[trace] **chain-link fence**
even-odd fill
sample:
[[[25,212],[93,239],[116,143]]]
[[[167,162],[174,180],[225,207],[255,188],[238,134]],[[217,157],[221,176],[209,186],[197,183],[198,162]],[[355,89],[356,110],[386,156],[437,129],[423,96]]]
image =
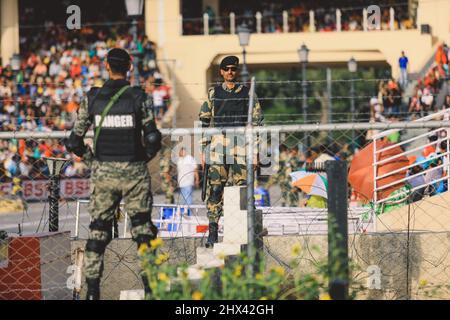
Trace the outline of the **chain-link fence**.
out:
[[[295,186],[291,173],[300,172],[306,163],[338,159],[347,162],[351,172],[354,159],[372,140],[376,133],[395,128],[385,139],[393,143],[408,141],[413,137],[421,137],[402,145],[403,151],[416,150],[409,155],[408,164],[419,163],[444,169],[440,174],[429,177],[427,187],[420,199],[409,196],[381,209],[374,206],[372,195],[360,194],[349,183],[348,208],[349,254],[352,265],[351,272],[358,298],[390,299],[449,298],[448,259],[449,200],[445,182],[447,162],[443,141],[448,142],[445,134],[433,141],[428,138],[448,124],[444,121],[402,123],[303,125],[287,125],[259,128],[260,154],[255,186],[255,207],[261,211],[264,231],[263,250],[268,263],[266,267],[281,266],[288,272],[301,273],[313,272],[320,261],[326,260],[328,227],[326,201],[326,183],[321,185],[320,178]],[[184,129],[164,129],[164,151],[148,164],[152,179],[153,204],[152,218],[165,242],[162,250],[170,255],[169,263],[184,263],[196,265],[207,235],[208,225],[205,203],[201,201],[201,156],[198,136],[202,131],[196,128]],[[49,171],[43,159],[34,159],[26,172],[25,164],[16,163],[22,175],[2,174],[2,198],[1,229],[14,236],[30,237],[48,231],[49,223],[48,183]],[[72,280],[58,288],[75,288],[74,293],[79,294],[83,285],[81,262],[90,219],[87,208],[90,193],[89,168],[77,159],[72,159],[64,169],[60,179],[59,230],[70,232],[71,246],[60,256],[68,265],[58,267],[59,272]],[[121,210],[117,214],[113,234],[116,239],[108,246],[105,255],[105,271],[102,279],[103,299],[118,299],[121,291],[141,288],[136,244],[130,240],[128,215]],[[1,134],[2,142],[25,152],[32,147],[60,141],[67,134],[62,132],[30,133],[13,132]],[[193,179],[192,194],[181,193],[179,186],[180,177],[194,172],[179,171],[180,152],[182,148],[196,160]],[[2,265],[11,265],[16,247],[2,245]],[[295,258],[295,267],[291,263],[291,250],[297,244],[301,251]],[[43,292],[32,286],[34,277],[21,279],[29,285],[26,290]],[[219,237],[224,237],[223,218],[219,222]],[[21,253],[24,260],[32,260],[36,257],[30,253]],[[2,287],[2,294],[12,291],[11,287]],[[434,151],[425,156],[429,146],[434,146]],[[373,169],[372,162],[367,162],[368,171]],[[66,261],[70,255],[72,268]],[[407,180],[405,186],[415,183]]]

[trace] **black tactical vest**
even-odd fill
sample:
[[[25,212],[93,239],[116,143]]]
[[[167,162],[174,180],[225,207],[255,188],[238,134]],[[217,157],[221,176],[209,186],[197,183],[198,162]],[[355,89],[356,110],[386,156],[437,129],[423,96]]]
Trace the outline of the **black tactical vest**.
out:
[[[246,86],[242,86],[238,92],[229,92],[223,89],[222,85],[220,85],[215,87],[213,104],[214,110],[214,127],[234,127],[245,126],[247,122],[248,114],[249,90]]]
[[[146,161],[146,157],[144,148],[142,144],[142,116],[140,111],[142,100],[142,89],[137,87],[133,87],[126,90],[112,107],[104,119],[96,145],[95,158],[100,161],[111,162],[129,162]],[[94,133],[100,122],[102,112],[112,97],[124,86],[129,82],[122,80],[108,80],[102,88],[92,88],[88,93],[88,111],[94,126]]]

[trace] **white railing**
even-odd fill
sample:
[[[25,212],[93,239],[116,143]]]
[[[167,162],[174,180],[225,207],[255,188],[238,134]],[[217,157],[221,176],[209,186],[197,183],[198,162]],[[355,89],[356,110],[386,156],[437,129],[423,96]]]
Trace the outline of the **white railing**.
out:
[[[381,197],[379,194],[381,191],[407,181],[418,176],[442,169],[445,174],[433,180],[425,181],[424,183],[414,187],[408,192],[410,193],[423,188],[434,185],[444,180],[450,181],[450,126],[447,124],[409,139],[396,143],[377,150],[377,142],[389,135],[400,130],[398,129],[390,129],[373,136],[373,158],[374,186],[373,201],[375,209],[372,214],[375,215],[377,206],[387,203],[396,197],[404,195],[405,199],[409,195],[405,192],[399,193],[394,196]],[[399,158],[405,156],[415,153],[429,146],[438,146],[444,141],[446,141],[446,151],[439,154],[435,153],[430,155],[425,159],[415,163],[406,165],[402,167],[384,174],[378,176],[378,170],[381,165],[394,161]],[[432,135],[438,136],[437,140],[427,143],[423,143],[418,146],[405,151],[385,159],[377,161],[377,157],[383,152],[421,140]],[[406,175],[408,170],[418,165],[422,165],[429,162],[443,158],[446,157],[446,162],[434,167],[430,167],[425,170],[413,175]],[[413,121],[420,123],[427,122],[431,122],[437,118],[446,117],[450,115],[450,108]],[[379,180],[392,176],[405,171],[405,177],[399,179],[383,186],[379,186]],[[438,135],[444,131],[446,133],[444,139]],[[373,219],[374,223],[377,220]]]
[[[262,210],[263,216],[263,227],[267,229],[268,235],[282,235],[295,234],[299,235],[312,234],[323,234],[327,233],[328,224],[327,220],[328,213],[327,209],[322,209],[298,207],[256,207],[257,210]],[[193,205],[159,204],[153,204],[153,208],[159,209],[159,218],[152,220],[159,230],[158,236],[162,238],[193,237],[204,237],[205,231],[197,231],[197,226],[208,227],[208,220],[206,214],[206,206],[201,204]],[[351,234],[364,232],[371,228],[372,221],[366,222],[362,222],[361,216],[370,209],[359,207],[350,207],[348,211],[348,219],[349,233]],[[75,229],[73,238],[78,239],[80,235],[80,228],[81,204],[88,204],[89,200],[77,200],[75,219]],[[129,231],[128,214],[124,211],[123,231],[119,238],[132,238]],[[163,218],[163,208],[175,208],[176,210],[170,218]],[[185,213],[188,208],[192,211],[190,217]],[[223,225],[223,216],[219,221],[219,225]],[[114,237],[114,225],[112,232]],[[219,235],[223,231],[219,230]]]
[[[215,25],[211,25],[212,18],[205,12],[201,18],[189,18],[185,21],[192,21],[201,24],[203,28],[203,34],[208,35],[213,34],[211,31]],[[215,21],[220,23],[222,21],[228,20],[229,26],[229,33],[235,35],[237,15],[232,11],[228,16],[215,17]],[[381,22],[376,26],[368,25],[368,11],[366,7],[361,10],[362,21],[363,21],[361,28],[364,31],[369,31],[373,29],[377,30],[381,30]],[[262,25],[264,17],[261,12],[258,11],[254,16],[241,16],[245,19],[254,19],[256,28],[255,27],[256,33],[262,33],[263,25]],[[289,12],[285,10],[275,15],[281,16],[282,24],[282,32],[286,33],[294,31],[289,29]],[[309,32],[317,32],[315,12],[310,10],[304,15],[308,17]],[[334,31],[342,31],[342,9],[337,9],[334,11],[335,19]],[[396,13],[392,6],[389,10],[389,20],[387,23],[387,30],[395,30],[395,17]],[[183,18],[180,14],[181,34],[183,34]]]

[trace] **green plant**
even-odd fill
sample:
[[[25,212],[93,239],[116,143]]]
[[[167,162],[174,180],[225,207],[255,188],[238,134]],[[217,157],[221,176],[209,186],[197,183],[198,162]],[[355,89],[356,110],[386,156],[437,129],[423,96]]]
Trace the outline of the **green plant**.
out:
[[[232,262],[220,268],[206,269],[200,281],[196,283],[189,282],[186,264],[178,265],[172,265],[168,263],[169,255],[162,252],[162,239],[156,239],[151,242],[150,246],[142,245],[139,251],[142,263],[143,270],[148,276],[152,294],[148,299],[155,299],[160,300],[169,299],[173,300],[180,299],[187,300],[191,299],[198,300],[263,300],[286,299],[331,299],[326,292],[328,288],[328,268],[326,263],[319,263],[315,265],[316,270],[313,274],[287,273],[283,266],[268,267],[262,257],[249,257],[244,253],[234,258]],[[290,270],[298,269],[297,259],[301,250],[299,245],[294,245],[291,249],[291,257]]]

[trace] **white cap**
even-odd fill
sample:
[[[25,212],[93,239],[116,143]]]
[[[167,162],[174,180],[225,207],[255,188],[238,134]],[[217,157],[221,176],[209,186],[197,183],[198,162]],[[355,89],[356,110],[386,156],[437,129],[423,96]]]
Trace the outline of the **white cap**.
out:
[[[370,104],[373,105],[380,103],[378,102],[378,98],[374,97],[373,96],[370,100]]]

